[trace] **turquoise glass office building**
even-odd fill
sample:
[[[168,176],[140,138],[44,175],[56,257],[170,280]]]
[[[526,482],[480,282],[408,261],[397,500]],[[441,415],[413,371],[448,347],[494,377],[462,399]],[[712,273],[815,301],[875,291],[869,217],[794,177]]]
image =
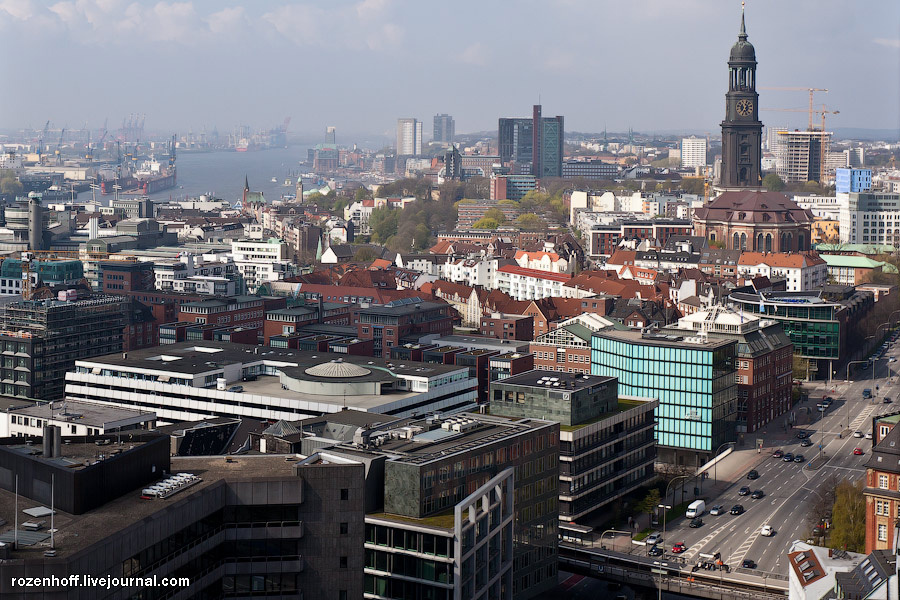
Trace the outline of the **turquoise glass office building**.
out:
[[[618,378],[620,395],[654,398],[660,400],[655,415],[655,430],[659,462],[700,467],[723,443],[735,440],[735,423],[737,415],[737,388],[735,376],[735,340],[692,337],[634,331],[600,331],[591,337],[591,374]]]

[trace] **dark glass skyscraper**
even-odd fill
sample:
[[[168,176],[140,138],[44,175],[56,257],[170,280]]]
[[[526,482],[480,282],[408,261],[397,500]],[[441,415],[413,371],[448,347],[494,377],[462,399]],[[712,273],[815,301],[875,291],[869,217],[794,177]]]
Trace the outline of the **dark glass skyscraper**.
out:
[[[498,148],[502,163],[514,162],[520,164],[531,163],[530,173],[537,177],[562,177],[562,161],[564,145],[564,120],[562,116],[547,118],[541,116],[541,105],[534,105],[532,118],[500,118],[498,129]]]

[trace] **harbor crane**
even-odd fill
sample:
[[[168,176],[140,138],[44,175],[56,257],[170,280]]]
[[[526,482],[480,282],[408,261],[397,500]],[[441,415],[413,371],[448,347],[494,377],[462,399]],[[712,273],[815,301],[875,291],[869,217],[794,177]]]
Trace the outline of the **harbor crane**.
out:
[[[62,154],[61,150],[65,132],[66,132],[66,128],[64,126],[61,130],[59,140],[55,152],[56,161],[56,165],[59,166],[62,164]]]
[[[38,165],[43,164],[43,141],[47,134],[49,130],[50,120],[47,120],[38,140],[38,146],[37,150],[38,158]]]

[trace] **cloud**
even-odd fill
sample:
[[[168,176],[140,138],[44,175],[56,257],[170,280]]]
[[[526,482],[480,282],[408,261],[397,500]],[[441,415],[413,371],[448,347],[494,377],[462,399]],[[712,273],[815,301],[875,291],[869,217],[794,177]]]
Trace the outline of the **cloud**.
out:
[[[243,7],[234,7],[232,8],[226,8],[218,12],[212,14],[205,19],[208,24],[210,31],[214,34],[222,34],[237,30],[242,23],[246,20]]]
[[[475,42],[466,47],[458,56],[458,60],[466,64],[478,66],[485,66],[488,61],[488,52],[484,45],[480,42]]]
[[[881,38],[877,38],[873,40],[876,44],[884,46],[890,48],[896,48],[900,49],[900,39]]]
[[[17,20],[25,20],[34,16],[34,12],[33,3],[29,0],[2,0],[0,3],[0,11],[7,13],[7,15]]]

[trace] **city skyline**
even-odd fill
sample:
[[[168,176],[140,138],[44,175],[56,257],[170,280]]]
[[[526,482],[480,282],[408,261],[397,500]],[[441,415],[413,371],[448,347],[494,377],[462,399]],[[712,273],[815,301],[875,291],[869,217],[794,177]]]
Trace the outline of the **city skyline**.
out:
[[[147,129],[227,129],[241,122],[269,128],[291,114],[293,134],[315,134],[331,124],[348,135],[377,134],[394,138],[397,117],[408,116],[427,122],[437,113],[453,115],[458,133],[495,130],[498,116],[527,116],[530,105],[541,102],[549,113],[565,115],[569,131],[717,131],[728,82],[721,76],[725,55],[739,30],[739,3],[655,3],[631,6],[573,1],[519,5],[514,12],[502,3],[479,7],[477,12],[388,0],[369,0],[326,7],[272,1],[223,7],[207,0],[178,3],[81,0],[43,6],[27,0],[0,3],[0,31],[11,45],[29,48],[16,61],[5,61],[1,74],[21,91],[2,100],[0,128],[40,127],[48,119],[58,126],[99,128],[107,117],[112,125],[129,113],[147,114]],[[814,99],[841,113],[830,118],[828,128],[892,129],[898,127],[900,43],[896,27],[900,6],[880,1],[864,15],[850,14],[836,2],[783,4],[763,0],[747,5],[747,30],[758,52],[760,87],[817,87],[831,90]],[[806,108],[805,92],[760,90],[763,123],[803,127],[806,114],[769,112],[766,108]],[[598,23],[581,35],[572,32],[573,23]],[[496,37],[499,27],[522,35]],[[809,27],[811,10],[815,10],[815,27]],[[54,90],[67,90],[65,103]],[[538,9],[540,29],[533,28]]]

